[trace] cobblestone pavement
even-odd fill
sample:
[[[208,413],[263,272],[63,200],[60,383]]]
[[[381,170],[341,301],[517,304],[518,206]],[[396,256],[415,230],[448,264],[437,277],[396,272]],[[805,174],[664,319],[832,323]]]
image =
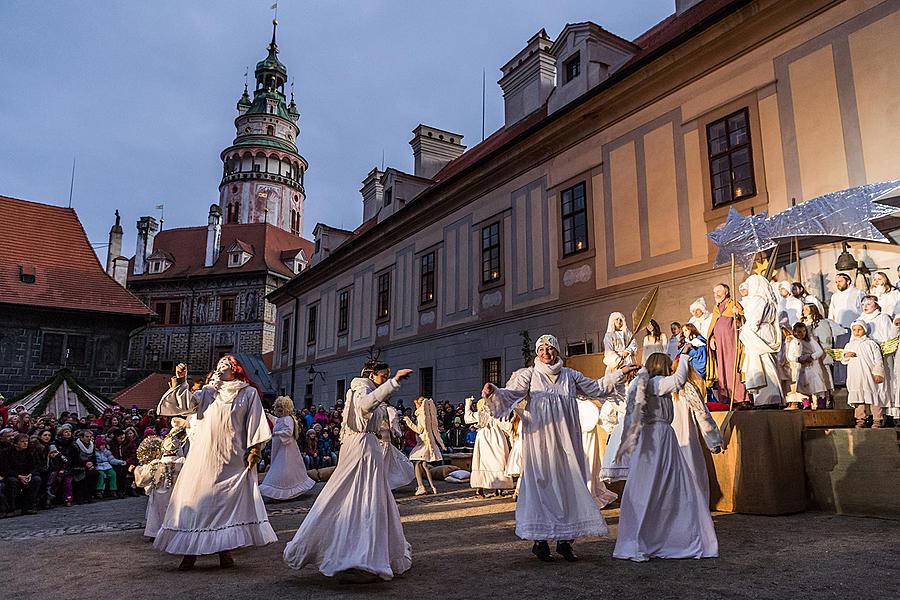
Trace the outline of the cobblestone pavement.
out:
[[[142,535],[145,498],[108,501],[0,521],[0,570],[15,577],[4,577],[4,598],[61,598],[59,587],[63,581],[68,598],[110,597],[110,587],[128,591],[134,599],[211,598],[222,600],[245,598],[438,598],[442,600],[489,598],[555,598],[649,599],[661,598],[784,599],[827,598],[856,599],[900,597],[900,521],[809,513],[780,517],[714,514],[722,558],[705,560],[655,561],[640,564],[611,559],[619,510],[604,510],[611,536],[577,541],[580,563],[539,563],[529,553],[530,545],[514,536],[514,503],[508,498],[476,500],[468,489],[441,483],[439,495],[413,497],[411,486],[396,493],[405,531],[413,549],[413,569],[392,581],[362,586],[343,585],[308,568],[296,573],[285,566],[280,554],[308,511],[322,484],[299,500],[267,504],[270,518],[280,540],[275,545],[236,552],[237,569],[222,572],[214,558],[201,558],[194,573],[177,572],[178,558],[156,552]]]

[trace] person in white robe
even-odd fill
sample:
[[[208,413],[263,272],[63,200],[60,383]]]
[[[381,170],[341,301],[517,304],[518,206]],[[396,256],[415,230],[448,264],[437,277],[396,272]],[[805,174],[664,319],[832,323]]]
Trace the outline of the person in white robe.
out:
[[[792,331],[793,335],[787,344],[786,357],[790,367],[791,375],[791,391],[788,395],[787,400],[791,408],[797,408],[801,405],[805,408],[823,408],[829,380],[822,362],[825,353],[815,337],[811,335],[808,328],[803,322],[795,324]]]
[[[820,299],[813,294],[809,293],[801,282],[793,282],[791,288],[791,294],[804,305],[811,304],[817,307],[820,313],[824,314],[824,307]],[[802,305],[801,307],[800,319],[802,319]]]
[[[286,500],[298,497],[313,488],[315,483],[308,475],[297,441],[300,431],[300,427],[294,414],[295,408],[293,400],[286,396],[280,396],[274,401],[273,408],[276,418],[273,429],[271,455],[271,463],[263,481],[259,486],[260,492],[264,497],[279,500]]]
[[[392,378],[387,364],[370,360],[363,369],[361,376],[352,380],[346,395],[341,435],[341,454],[338,464],[293,538],[285,547],[283,558],[292,569],[300,569],[307,565],[315,565],[324,576],[339,576],[346,581],[362,582],[380,579],[388,580],[411,569],[411,548],[404,534],[397,505],[389,486],[383,451],[377,433],[389,416],[385,408],[391,395],[400,389],[400,381],[413,371],[401,368]]]
[[[841,362],[848,366],[847,384],[848,402],[854,409],[856,428],[865,428],[868,408],[873,420],[873,428],[880,428],[883,424],[884,388],[886,379],[883,359],[879,344],[868,337],[868,324],[861,320],[856,320],[851,327],[852,337],[843,350]]]
[[[616,458],[621,442],[627,407],[624,396],[617,393],[604,402],[600,412],[600,424],[609,435],[602,460],[600,474],[602,480],[606,483],[627,480],[629,468],[629,457],[625,456],[620,460]]]
[[[744,310],[745,323],[740,331],[739,338],[744,347],[744,358],[742,366],[746,388],[751,394],[755,408],[775,408],[780,406],[784,399],[776,359],[782,348],[782,333],[777,318],[778,305],[768,281],[760,275],[754,274],[746,279],[748,293],[741,303]]]
[[[900,311],[900,291],[892,285],[888,276],[883,272],[876,272],[873,276],[873,281],[869,290],[869,294],[876,297],[883,313],[888,315],[893,318],[900,316],[897,311]]]
[[[413,463],[397,446],[393,441],[402,439],[402,431],[400,427],[400,412],[394,406],[385,405],[386,418],[382,419],[378,430],[376,433],[384,455],[385,465],[387,472],[390,489],[395,490],[408,484],[415,479],[416,471]]]
[[[496,490],[496,495],[502,495],[501,490],[514,489],[513,480],[505,473],[510,451],[507,433],[510,424],[508,420],[503,421],[491,415],[483,400],[479,400],[473,412],[472,404],[474,399],[470,397],[465,399],[464,423],[477,426],[477,433],[473,450],[470,484],[480,498],[485,496],[484,490]]]
[[[706,385],[704,379],[694,369],[690,369],[686,384],[679,390],[673,393],[673,418],[672,425],[680,449],[692,474],[704,497],[709,503],[709,479],[703,445],[718,453],[724,444],[720,429],[712,417],[706,403]],[[682,356],[677,363],[686,359]]]
[[[510,443],[510,453],[507,462],[506,473],[515,483],[515,489],[512,500],[517,501],[518,497],[518,492],[520,487],[523,464],[523,441],[521,429],[521,413],[524,409],[524,402],[514,408],[511,417],[508,432]]]
[[[624,314],[620,312],[614,312],[609,315],[607,329],[603,340],[604,363],[608,374],[621,368],[635,364],[635,358],[637,350],[637,342],[627,326]]]
[[[850,326],[858,318],[862,311],[861,301],[865,294],[853,285],[850,276],[844,273],[840,273],[835,276],[835,284],[836,290],[831,296],[827,315],[829,319],[837,323],[843,328],[843,332],[835,336],[834,342],[836,347],[843,347],[850,339]],[[834,364],[833,377],[835,385],[844,385],[846,381],[846,365],[840,362]]]
[[[531,551],[542,561],[553,560],[547,540],[557,540],[556,551],[568,561],[578,560],[571,547],[574,539],[587,536],[606,535],[608,529],[598,506],[586,484],[586,469],[577,405],[577,394],[589,398],[602,398],[613,394],[626,373],[635,370],[633,366],[610,372],[600,380],[592,379],[575,370],[563,367],[559,343],[553,335],[541,335],[536,342],[536,358],[534,366],[518,370],[512,375],[503,389],[487,382],[481,391],[488,407],[493,415],[507,416],[518,403],[527,398],[527,404],[522,414],[522,432],[524,443],[524,463],[521,486],[516,507],[516,535],[523,539],[535,541]]]
[[[900,329],[893,319],[882,312],[876,298],[872,296],[864,296],[862,303],[862,311],[858,320],[865,322],[868,327],[868,337],[879,344],[883,344],[899,336]],[[884,352],[883,357],[885,380],[882,391],[882,399],[878,406],[886,408],[897,406],[895,383],[895,361],[896,353],[888,354]]]
[[[712,313],[708,310],[706,302],[704,297],[699,297],[690,305],[689,309],[692,315],[688,322],[694,325],[701,334],[705,337],[712,322]]]
[[[141,443],[137,450],[137,456],[140,464],[133,468],[135,485],[144,489],[148,499],[145,515],[145,524],[144,535],[154,540],[164,520],[173,488],[184,462],[184,447],[187,436],[187,421],[176,417],[171,422],[172,428],[164,439],[157,436],[147,436]]]
[[[644,360],[652,354],[658,352],[666,353],[668,346],[668,338],[666,334],[661,332],[660,326],[657,321],[651,319],[646,328],[645,336],[642,345],[643,347],[642,356]]]
[[[778,304],[779,323],[789,329],[797,322],[801,319],[802,313],[803,302],[793,294],[794,284],[789,281],[782,281],[777,284],[779,297]]]
[[[198,556],[218,553],[221,566],[227,568],[235,564],[229,550],[249,546],[262,546],[278,540],[270,524],[258,485],[257,465],[262,447],[272,436],[257,389],[251,383],[239,361],[230,354],[218,361],[215,379],[192,394],[186,381],[187,367],[181,363],[176,369],[177,386],[169,390],[160,401],[156,414],[167,416],[196,415],[192,425],[191,446],[173,490],[164,520],[155,539],[154,548],[167,553],[183,555],[180,570],[191,570]]]
[[[410,453],[409,458],[415,466],[415,476],[417,483],[417,488],[415,495],[424,495],[426,491],[424,484],[423,475],[427,478],[432,494],[438,494],[430,470],[429,463],[443,461],[441,450],[447,450],[440,436],[434,402],[431,398],[418,397],[415,401],[415,411],[416,421],[412,421],[409,417],[404,417],[407,426],[415,432],[417,437],[417,443]]]
[[[718,544],[709,508],[709,496],[704,494],[679,447],[672,425],[674,411],[672,394],[682,389],[688,378],[689,362],[681,358],[674,375],[668,375],[671,371],[671,360],[664,354],[658,353],[648,359],[627,392],[628,411],[620,455],[632,454],[630,475],[621,502],[618,532],[613,557],[641,562],[654,558],[706,558],[718,556]]]
[[[803,310],[803,322],[807,327],[811,337],[814,337],[823,350],[822,363],[826,380],[826,408],[833,408],[834,379],[832,373],[834,359],[830,352],[834,347],[835,336],[841,335],[844,331],[842,327],[830,319],[823,317],[821,312],[814,305],[806,304]]]
[[[604,483],[601,475],[602,459],[603,455],[600,438],[598,431],[600,427],[600,407],[593,402],[578,401],[579,418],[582,434],[582,445],[585,455],[585,462],[587,470],[587,482],[588,488],[601,508],[605,507],[618,499],[618,495],[607,488]]]

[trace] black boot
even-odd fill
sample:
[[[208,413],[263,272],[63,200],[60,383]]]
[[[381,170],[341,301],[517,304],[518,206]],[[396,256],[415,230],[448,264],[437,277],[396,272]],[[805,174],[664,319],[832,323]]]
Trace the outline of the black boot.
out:
[[[578,558],[573,551],[570,541],[558,541],[556,547],[556,552],[562,556],[563,556],[566,561],[570,562],[574,562],[578,561]]]
[[[535,541],[532,549],[532,553],[540,560],[544,562],[551,562],[554,560],[551,554],[549,546],[547,541]]]

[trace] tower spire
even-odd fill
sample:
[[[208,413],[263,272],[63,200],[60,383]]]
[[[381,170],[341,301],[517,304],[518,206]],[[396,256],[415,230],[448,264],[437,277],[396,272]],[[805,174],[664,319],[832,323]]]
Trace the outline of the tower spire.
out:
[[[274,57],[278,52],[278,49],[276,41],[276,33],[278,22],[277,18],[273,18],[272,25],[273,23],[273,30],[271,42],[268,48],[270,55]]]

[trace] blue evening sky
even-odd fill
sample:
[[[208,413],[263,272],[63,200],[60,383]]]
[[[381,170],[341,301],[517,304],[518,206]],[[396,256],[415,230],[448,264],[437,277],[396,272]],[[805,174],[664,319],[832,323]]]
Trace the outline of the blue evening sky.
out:
[[[93,244],[105,244],[115,208],[121,212],[125,229],[124,255],[134,254],[135,221],[142,215],[160,216],[154,205],[165,204],[165,228],[205,224],[209,205],[217,201],[222,167],[218,154],[234,139],[235,104],[242,91],[244,70],[263,58],[271,35],[272,0],[35,1],[3,0],[0,4],[0,56],[2,156],[0,163],[0,194],[62,206],[68,202],[73,155],[77,160],[73,203]],[[287,66],[301,114],[298,147],[311,166],[306,177],[305,234],[308,238],[317,222],[353,229],[361,220],[360,182],[372,167],[384,164],[412,172],[411,131],[419,122],[462,133],[469,148],[481,140],[482,69],[486,71],[486,135],[502,126],[503,112],[498,70],[542,27],[555,38],[567,22],[592,21],[630,40],[674,12],[674,0],[392,0],[280,0],[279,5],[279,58]]]

